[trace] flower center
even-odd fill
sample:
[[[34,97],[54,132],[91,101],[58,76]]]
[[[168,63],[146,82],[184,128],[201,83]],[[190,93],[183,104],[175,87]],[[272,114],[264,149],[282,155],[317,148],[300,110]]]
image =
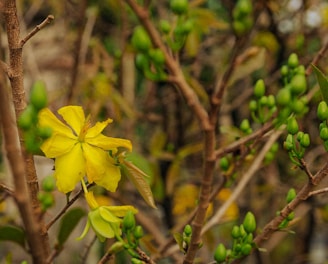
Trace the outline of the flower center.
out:
[[[78,137],[79,142],[84,142],[84,140],[88,130],[89,130],[91,126],[90,115],[86,118],[86,119],[84,124],[82,128],[81,129],[80,133]]]

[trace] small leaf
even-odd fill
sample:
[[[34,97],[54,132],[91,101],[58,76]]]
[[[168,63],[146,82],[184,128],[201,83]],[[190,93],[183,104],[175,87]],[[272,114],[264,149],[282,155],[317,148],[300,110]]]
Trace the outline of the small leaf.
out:
[[[121,164],[123,171],[137,189],[148,205],[154,208],[156,208],[156,207],[151,189],[148,183],[145,178],[146,178],[150,177],[137,167],[131,162],[124,159],[122,164]]]
[[[328,103],[328,79],[320,69],[313,64],[312,65],[312,66],[316,75],[320,88],[322,95],[323,98],[326,103]]]
[[[57,236],[58,242],[58,243],[61,247],[66,241],[78,223],[81,219],[86,214],[84,210],[80,208],[73,208],[65,214],[62,218],[60,225],[59,231]]]
[[[25,233],[23,229],[19,227],[10,225],[0,226],[0,241],[10,241],[18,244],[24,248],[25,248]]]
[[[174,238],[178,245],[180,250],[182,251],[180,252],[186,253],[186,252],[183,246],[183,239],[182,234],[181,234],[177,232],[178,233],[175,233],[173,234]]]

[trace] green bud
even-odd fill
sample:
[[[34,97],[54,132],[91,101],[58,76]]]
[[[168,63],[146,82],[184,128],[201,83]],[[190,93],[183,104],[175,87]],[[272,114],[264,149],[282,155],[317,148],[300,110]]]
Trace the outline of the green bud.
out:
[[[52,128],[50,127],[38,127],[38,130],[37,131],[39,136],[43,139],[47,139],[51,137],[52,133]]]
[[[251,100],[249,104],[249,107],[250,111],[256,111],[257,109],[257,101],[253,100]]]
[[[240,237],[240,233],[239,226],[235,225],[235,227],[234,225],[231,232],[231,236],[235,239],[239,238]]]
[[[221,170],[226,171],[229,169],[230,165],[229,161],[227,157],[222,157],[219,162],[219,163]]]
[[[328,128],[326,127],[325,127],[321,129],[320,132],[320,138],[325,141],[328,140]]]
[[[253,9],[252,2],[249,0],[238,0],[237,3],[236,7],[234,8],[237,8],[241,14],[241,15],[245,15],[245,16],[251,13]]]
[[[124,242],[118,241],[116,241],[116,242],[112,244],[110,248],[108,250],[109,253],[114,254],[118,253],[124,249]]]
[[[170,3],[170,8],[174,14],[181,15],[187,12],[188,8],[188,0],[171,0]]]
[[[268,97],[266,96],[262,96],[259,101],[260,104],[263,105],[267,105],[268,99]]]
[[[290,68],[295,68],[297,67],[299,63],[297,54],[294,53],[290,54],[290,55],[288,59],[288,62],[287,63]]]
[[[306,148],[310,146],[310,137],[308,133],[304,133],[303,137],[301,139],[300,143],[302,147]]]
[[[281,106],[285,106],[288,105],[291,99],[291,94],[290,90],[286,87],[281,89],[280,89],[277,94],[276,98],[277,104]]]
[[[221,263],[225,261],[227,253],[225,246],[221,243],[217,246],[217,247],[214,253],[214,258],[216,262]]]
[[[287,121],[287,130],[289,134],[295,135],[298,131],[299,129],[298,124],[295,118],[296,117],[290,117]]]
[[[38,195],[38,200],[40,201],[41,205],[42,212],[43,211],[45,211],[52,206],[53,206],[55,201],[52,193],[46,192],[39,192]]]
[[[135,223],[136,224],[134,215],[132,211],[128,211],[124,217],[123,219],[123,223],[122,224],[124,229],[127,230],[131,230],[135,227]]]
[[[305,75],[300,74],[296,74],[296,75],[292,77],[290,84],[291,84],[291,92],[296,95],[299,95],[305,92],[306,90],[307,84],[306,80]]]
[[[283,65],[280,70],[282,76],[288,76],[289,70],[287,65]]]
[[[47,100],[47,93],[45,85],[45,83],[41,81],[36,81],[32,87],[32,89],[30,95],[30,102],[35,108],[38,111],[47,106],[48,101]]]
[[[240,237],[245,237],[247,234],[243,225],[242,223],[239,227]]]
[[[192,20],[189,20],[185,21],[182,25],[182,32],[186,35],[187,35],[192,31],[193,27],[193,22]]]
[[[165,57],[163,52],[161,51],[163,50],[157,49],[152,49],[149,51],[149,55],[151,59],[152,59],[155,64],[159,65],[163,65],[165,61]]]
[[[258,98],[262,98],[260,97],[264,96],[265,92],[265,85],[263,80],[261,79],[259,79],[256,83],[254,87],[254,95]]]
[[[291,103],[291,107],[292,111],[296,112],[294,113],[297,114],[302,114],[305,109],[305,105],[303,101],[299,100],[296,100]]]
[[[163,33],[167,34],[169,33],[171,29],[171,25],[170,25],[169,21],[165,20],[161,20],[160,23],[160,28]]]
[[[271,108],[275,107],[276,103],[275,102],[275,97],[273,95],[269,95],[267,98],[267,105],[270,109]]]
[[[190,237],[188,236],[191,236],[192,232],[192,227],[188,224],[187,224],[184,229],[184,232],[183,232],[186,236]]]
[[[151,48],[152,44],[147,32],[145,30],[142,26],[137,26],[134,30],[131,41],[132,45],[139,51],[146,52]]]
[[[289,203],[296,197],[296,192],[294,188],[290,188],[287,194],[286,198],[286,202]]]
[[[297,133],[297,137],[296,137],[299,142],[300,142],[304,135],[304,132],[302,131],[300,131]]]
[[[328,107],[326,102],[325,101],[321,101],[318,106],[317,110],[317,114],[318,118],[322,121],[328,119]]]
[[[33,125],[36,123],[37,117],[37,112],[33,105],[28,105],[24,111],[21,114],[18,119],[18,124],[21,129],[25,130],[25,131],[30,129],[32,125]]]
[[[251,233],[255,231],[256,227],[256,221],[254,216],[252,212],[247,212],[246,216],[245,217],[243,222],[243,226],[245,230],[247,233]]]
[[[150,67],[149,59],[148,58],[145,54],[140,53],[138,54],[137,54],[135,62],[137,67],[140,69],[144,70],[145,69],[149,69]]]
[[[238,253],[241,251],[242,245],[240,243],[236,243],[238,244],[235,244],[233,249],[234,251],[234,252]]]
[[[293,212],[291,212],[287,217],[286,219],[289,221],[293,220],[295,216],[295,213]]]
[[[252,247],[251,245],[247,243],[248,244],[243,244],[242,247],[241,251],[244,256],[249,255],[251,253]]]
[[[240,129],[244,132],[248,131],[249,127],[250,129],[250,124],[248,119],[243,119],[240,125]]]
[[[253,241],[253,235],[254,234],[250,233],[248,235],[247,233],[246,239],[245,237],[244,242],[251,244]]]
[[[144,232],[142,226],[138,225],[137,225],[134,230],[133,233],[135,238],[138,239],[142,238],[144,234]]]
[[[55,188],[55,179],[53,175],[51,175],[46,177],[42,180],[42,184],[41,185],[43,190],[47,192],[50,192],[54,190]]]
[[[283,146],[285,150],[290,151],[293,149],[293,144],[290,142],[284,141]]]

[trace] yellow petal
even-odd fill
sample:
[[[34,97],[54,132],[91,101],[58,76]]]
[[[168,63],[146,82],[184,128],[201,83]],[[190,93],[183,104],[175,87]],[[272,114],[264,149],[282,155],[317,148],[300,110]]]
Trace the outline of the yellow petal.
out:
[[[64,135],[56,133],[53,134],[53,135],[42,144],[41,149],[45,155],[49,158],[53,158],[58,157],[70,151],[74,146],[77,142],[77,141],[78,140],[69,138]]]
[[[81,235],[77,238],[75,239],[77,240],[81,240],[85,237],[88,232],[91,225],[90,220],[88,219],[85,227]]]
[[[114,192],[116,189],[121,176],[119,167],[115,165],[115,161],[110,157],[108,153],[102,149],[95,147],[91,146],[88,144],[83,144],[83,152],[86,162],[86,172],[89,182],[94,182],[110,191]]]
[[[82,127],[84,126],[85,121],[85,117],[84,112],[81,106],[66,106],[59,109],[58,112],[72,129],[73,129],[76,135],[79,135]]]
[[[93,194],[93,192],[87,192],[86,194],[85,192],[85,197],[88,204],[91,209],[93,210],[99,207],[99,205],[96,200]]]
[[[106,221],[112,223],[117,222],[121,222],[121,219],[119,218],[110,211],[105,208],[107,207],[99,207],[99,212],[102,218]]]
[[[91,138],[96,136],[100,134],[108,124],[112,123],[113,121],[112,119],[108,119],[105,121],[101,122],[97,122],[94,126],[89,129],[86,135],[86,138]]]
[[[58,119],[48,108],[45,108],[40,111],[38,115],[39,121],[39,126],[42,127],[48,127],[52,128],[52,131],[53,135],[56,134],[60,134],[67,137],[72,138],[74,138],[74,136],[71,129]]]
[[[124,217],[128,211],[132,211],[135,215],[138,211],[135,207],[127,205],[125,206],[102,206],[111,212],[118,217]]]
[[[102,218],[98,209],[95,210],[90,212],[89,211],[88,217],[91,223],[91,225],[93,229],[96,233],[101,242],[103,238],[111,238],[115,236],[114,230],[112,229],[110,224]]]
[[[86,136],[86,142],[90,144],[91,145],[96,146],[105,150],[107,150],[116,149],[120,147],[128,149],[130,151],[132,151],[132,145],[130,140],[118,138],[108,137],[101,134],[98,135],[98,136],[91,138],[87,138]]]
[[[72,149],[71,151],[55,159],[55,171],[54,175],[57,180],[57,187],[60,192],[66,193],[72,191],[85,174],[85,161],[82,153],[81,144],[77,143]]]

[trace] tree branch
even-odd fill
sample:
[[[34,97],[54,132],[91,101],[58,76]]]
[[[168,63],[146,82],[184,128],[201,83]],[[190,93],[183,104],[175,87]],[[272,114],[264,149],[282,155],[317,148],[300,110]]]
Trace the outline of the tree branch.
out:
[[[42,29],[49,24],[54,20],[54,16],[52,15],[48,15],[48,17],[41,23],[35,27],[32,31],[28,33],[28,35],[23,38],[20,42],[20,46],[23,47],[26,42],[30,39]]]
[[[36,218],[33,213],[32,205],[25,179],[25,170],[24,161],[20,147],[18,130],[16,124],[12,105],[10,105],[10,97],[8,91],[4,85],[3,72],[0,72],[0,97],[2,101],[0,104],[0,112],[2,124],[2,127],[7,157],[13,174],[15,188],[14,193],[14,197],[24,224],[27,239],[32,255],[33,263],[40,264],[45,263],[46,253],[44,250],[43,241],[41,234],[41,228],[38,224]]]

